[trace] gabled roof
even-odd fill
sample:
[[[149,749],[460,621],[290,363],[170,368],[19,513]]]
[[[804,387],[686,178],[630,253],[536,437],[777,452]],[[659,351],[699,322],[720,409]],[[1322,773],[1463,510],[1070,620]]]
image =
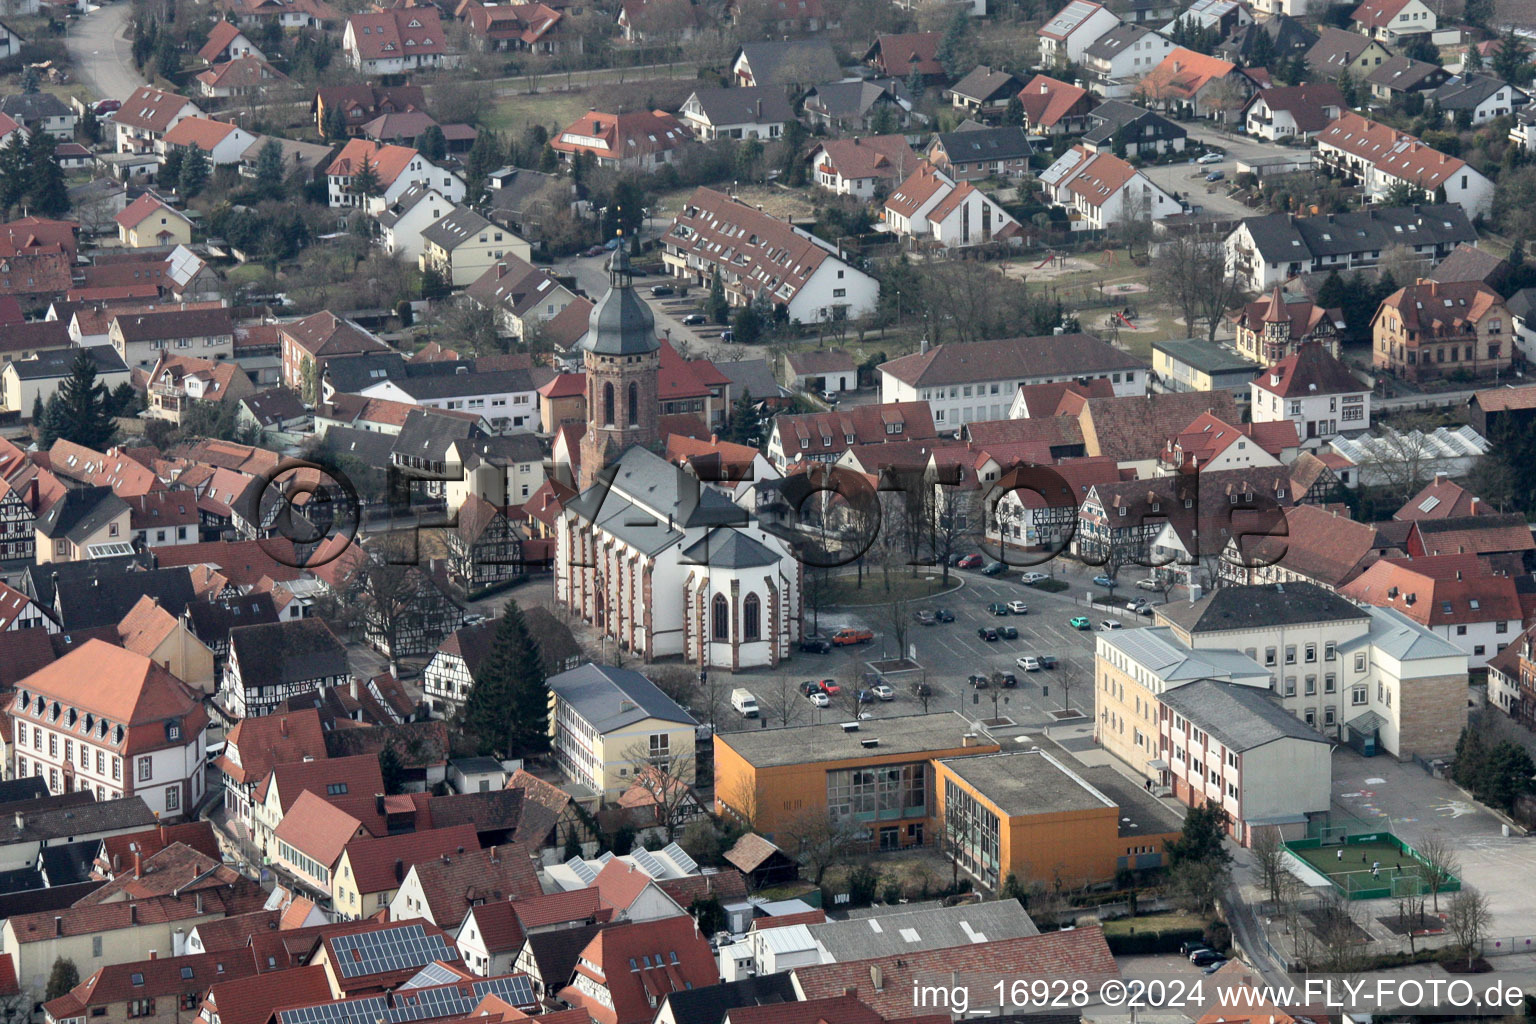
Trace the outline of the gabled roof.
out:
[[[914,71],[923,76],[943,76],[946,72],[936,56],[943,34],[933,31],[898,34],[883,34],[878,36],[863,58],[866,63],[876,63],[890,76],[905,79]]]
[[[1038,32],[1041,37],[1057,40],[1065,40],[1084,27],[1087,21],[1100,10],[1108,10],[1102,5],[1091,0],[1069,0],[1068,4],[1042,25]]]
[[[765,124],[780,123],[793,119],[795,115],[783,89],[778,86],[756,86],[750,87],[701,89],[695,91],[684,104],[685,110],[691,101],[697,103],[707,123],[716,127],[741,124]]]
[[[1479,237],[1461,207],[1455,204],[1420,205],[1413,207],[1373,207],[1368,210],[1300,218],[1281,213],[1243,219],[1238,227],[1246,229],[1264,260],[1285,263],[1385,249],[1400,245],[1411,247],[1464,243],[1475,244]]]
[[[427,55],[439,55],[446,52],[445,37],[438,10],[429,4],[379,12],[351,15],[347,21],[348,29],[357,52],[365,60],[386,60]]]
[[[288,685],[305,681],[346,675],[348,670],[347,652],[322,619],[313,618],[237,627],[230,632],[230,659],[239,664],[241,684],[247,688]]]
[[[1291,115],[1299,131],[1308,133],[1321,131],[1348,106],[1338,86],[1330,82],[1321,82],[1287,87],[1275,87],[1259,90],[1244,108],[1244,112],[1253,105],[1262,101],[1271,111],[1285,111]]]
[[[1426,145],[1416,137],[1347,111],[1317,136],[1317,143],[1330,145],[1375,167],[1379,173],[1405,181],[1427,190],[1435,189],[1467,166],[1460,158],[1447,155]]]
[[[511,234],[506,229],[494,224],[468,206],[457,206],[436,222],[422,230],[421,239],[435,243],[451,253],[456,248],[482,232],[493,231],[504,236]]]
[[[1400,289],[1383,300],[1381,309],[1394,309],[1408,332],[1419,332],[1427,341],[1443,333],[1459,333],[1479,323],[1486,317],[1504,311],[1503,301],[1497,293],[1479,281],[1441,282],[1429,280]]]
[[[1536,384],[1520,386],[1505,385],[1500,387],[1479,390],[1473,394],[1483,412],[1504,412],[1536,409]]]
[[[953,85],[949,91],[955,95],[985,103],[1002,99],[1017,92],[1022,84],[1010,73],[984,65],[978,65]]]
[[[990,380],[1017,372],[1021,375],[1062,377],[1087,376],[1116,370],[1145,369],[1146,364],[1089,334],[1067,334],[1016,338],[970,344],[936,345],[924,353],[914,353],[880,364],[878,369],[917,389]]]
[[[108,524],[129,511],[129,506],[107,486],[94,486],[70,489],[37,518],[36,529],[42,536],[55,540],[67,539],[76,544],[81,544]]]
[[[1388,58],[1366,76],[1364,81],[1374,87],[1378,86],[1396,92],[1408,92],[1434,84],[1432,80],[1440,80],[1447,73],[1439,65],[1399,55]]]
[[[1391,518],[1400,521],[1415,521],[1429,519],[1440,519],[1483,514],[1492,511],[1476,495],[1442,474],[1437,473],[1434,479],[1406,502]]]
[[[1364,0],[1351,15],[1351,19],[1367,29],[1389,27],[1395,17],[1408,5],[1409,0]]]
[[[276,765],[302,762],[308,759],[323,760],[327,757],[323,731],[319,713],[312,708],[295,712],[243,718],[227,733],[225,751],[214,765],[238,784],[252,784],[266,777]]]
[[[622,161],[642,158],[652,154],[664,153],[682,146],[691,139],[691,135],[672,114],[662,110],[609,113],[590,111],[573,122],[550,140],[551,147],[562,153],[590,153],[602,158]]]
[[[1305,61],[1316,72],[1336,76],[1357,60],[1366,49],[1373,47],[1379,50],[1385,50],[1380,44],[1359,33],[1331,26],[1321,26],[1318,31],[1318,41],[1306,52]]]
[[[713,266],[719,266],[735,291],[752,296],[763,295],[782,302],[791,300],[827,259],[836,259],[832,247],[784,221],[719,192],[701,186],[684,204],[667,236],[667,245]],[[572,312],[569,306],[562,317]]]
[[[1261,625],[1268,627],[1360,620],[1367,614],[1347,599],[1311,583],[1290,582],[1282,584],[1224,587],[1193,603],[1174,603],[1158,606],[1158,617],[1169,620],[1189,634],[1209,633],[1252,628]]]
[[[541,891],[536,870],[526,848],[516,845],[480,849],[471,842],[458,850],[418,861],[409,869],[416,877],[432,920],[442,922],[446,926],[455,926],[462,921],[469,908],[480,902],[514,901],[538,895]]]
[[[243,35],[241,29],[232,23],[221,19],[208,32],[207,41],[197,54],[199,58],[210,63],[224,52],[235,40]]]
[[[1435,520],[1420,520],[1413,523],[1409,544],[1422,548],[1425,556],[1445,554],[1523,552],[1536,548],[1530,529],[1521,513],[1472,515]]]
[[[464,849],[478,849],[477,832],[472,824],[458,824],[396,835],[378,837],[366,836],[353,839],[345,845],[345,851],[352,874],[352,883],[360,895],[397,890],[413,865],[445,855],[457,856]]]
[[[874,178],[900,180],[918,166],[921,159],[911,148],[903,134],[857,137],[849,139],[824,139],[813,149],[809,157],[817,167],[826,166],[843,178],[855,180]]]
[[[1473,110],[1502,90],[1513,88],[1507,83],[1493,75],[1473,72],[1451,77],[1436,89],[1431,97],[1437,109],[1448,111]]]
[[[1348,394],[1368,392],[1370,387],[1356,380],[1352,373],[1320,343],[1309,342],[1298,346],[1297,351],[1277,364],[1262,371],[1254,379],[1254,385],[1282,398],[1304,397],[1310,395]]]
[[[799,39],[750,42],[743,43],[737,53],[737,60],[744,58],[757,85],[770,85],[783,86],[831,80],[841,76],[841,67],[830,43],[822,39]]]
[[[987,127],[967,122],[958,131],[939,134],[936,139],[951,163],[965,163],[969,161],[997,161],[1025,159],[1032,155],[1033,149],[1023,128],[1018,126]]]
[[[119,110],[113,113],[114,124],[161,133],[170,128],[178,113],[190,105],[196,111],[195,105],[182,96],[146,85],[138,88],[123,102]]]
[[[330,984],[324,965],[310,965],[243,979],[218,982],[209,989],[205,1002],[217,1011],[221,1024],[265,1024],[278,1006],[325,1002],[331,998]]]
[[[131,230],[155,213],[172,216],[185,223],[191,223],[185,215],[166,204],[153,193],[146,191],[113,218],[121,226]]]
[[[1428,278],[1441,283],[1463,282],[1474,281],[1484,283],[1496,288],[1501,286],[1509,271],[1509,263],[1487,250],[1461,243],[1431,271]]]
[[[239,129],[234,124],[197,116],[191,116],[183,119],[166,133],[164,140],[168,146],[182,146],[199,148],[205,152],[209,152]]]
[[[371,166],[379,186],[383,189],[388,189],[420,154],[415,148],[389,144],[382,144],[369,139],[355,138],[350,140],[326,169],[327,176],[352,177],[360,173],[364,166]],[[313,314],[309,319],[328,314]]]
[[[1286,526],[1284,536],[1247,537],[1240,540],[1242,556],[1252,565],[1273,565],[1334,589],[1353,579],[1372,562],[1377,541],[1377,528],[1314,505],[1302,504],[1283,509]]]
[[[285,815],[302,793],[312,791],[326,798],[343,801],[361,798],[371,800],[373,795],[384,791],[377,755],[361,754],[326,758],[323,754],[309,759],[276,763],[256,791],[256,798],[263,803],[267,800],[272,787],[277,786],[280,808]],[[347,729],[347,733],[368,731]],[[288,712],[293,716],[301,712]]]
[[[1078,108],[1093,105],[1086,89],[1037,73],[1021,89],[1018,96],[1026,114],[1027,123],[1034,128],[1048,128],[1057,125],[1062,117],[1074,112],[1086,113],[1086,109]]]
[[[852,446],[897,441],[920,441],[934,438],[938,435],[933,423],[931,407],[926,401],[886,403],[813,413],[775,416],[773,429],[779,437],[784,458],[789,461],[843,451]]]
[[[549,677],[547,683],[550,691],[567,704],[595,730],[603,735],[648,719],[655,719],[692,726],[696,721],[647,678],[635,670],[590,664]]]
[[[577,961],[575,972],[597,987],[607,990],[609,999],[603,1002],[590,996],[574,984],[559,991],[559,999],[587,1010],[598,1024],[644,1024],[653,1018],[652,1002],[672,992],[701,988],[716,984],[719,977],[711,949],[692,918],[684,915],[603,929],[590,940]]]
[[[1342,595],[1376,606],[1391,608],[1421,625],[1431,628],[1494,621],[1521,621],[1523,612],[1513,577],[1491,574],[1475,554],[1451,554],[1413,558],[1383,558],[1339,590]]]
[[[1285,739],[1327,744],[1327,740],[1313,728],[1285,709],[1265,691],[1249,686],[1206,679],[1167,689],[1158,698],[1164,705],[1172,708],[1218,740],[1230,751],[1244,752]]]

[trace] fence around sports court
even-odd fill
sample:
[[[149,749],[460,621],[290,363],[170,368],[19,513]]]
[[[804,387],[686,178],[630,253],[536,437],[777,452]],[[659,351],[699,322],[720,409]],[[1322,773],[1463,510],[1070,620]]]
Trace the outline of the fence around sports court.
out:
[[[1301,870],[1292,872],[1316,885],[1315,878],[1322,878],[1350,900],[1360,900],[1429,895],[1429,888],[1421,872],[1428,868],[1428,862],[1417,850],[1390,832],[1380,831],[1353,835],[1343,834],[1336,828],[1328,828],[1322,835],[1288,841],[1284,845],[1288,855]],[[1315,863],[1297,851],[1309,851],[1329,847],[1358,847],[1367,845],[1384,846],[1412,859],[1415,866],[1413,873],[1381,876],[1369,869],[1328,872],[1326,864]],[[1462,883],[1458,877],[1451,876],[1439,884],[1438,891],[1444,893],[1460,891]]]

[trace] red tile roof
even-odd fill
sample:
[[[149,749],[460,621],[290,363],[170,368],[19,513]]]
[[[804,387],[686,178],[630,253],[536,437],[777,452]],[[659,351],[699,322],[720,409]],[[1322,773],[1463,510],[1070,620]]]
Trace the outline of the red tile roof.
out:
[[[1442,153],[1424,144],[1416,137],[1347,111],[1317,136],[1318,143],[1330,145],[1374,166],[1383,173],[1409,182],[1425,190],[1433,190],[1467,166],[1463,160]]]
[[[381,144],[370,139],[355,138],[350,140],[327,168],[327,176],[353,177],[366,165],[371,166],[381,188],[388,189],[420,154],[413,148],[389,144]],[[313,314],[299,324],[306,324],[317,317],[328,316],[333,320],[337,319],[331,313]],[[297,335],[294,324],[282,325],[287,333]],[[365,351],[378,349],[377,344],[351,351]],[[311,354],[321,354],[312,350]]]
[[[696,921],[686,915],[606,928],[597,934],[582,951],[575,971],[590,983],[609,992],[611,1007],[592,997],[573,984],[558,992],[559,1000],[588,1011],[598,1024],[649,1024],[654,1014],[654,1005],[669,993],[715,985],[720,978],[707,939],[699,933]]]
[[[1244,306],[1228,315],[1236,326],[1261,334],[1265,322],[1289,321],[1291,339],[1298,339],[1309,336],[1332,312],[1334,321],[1342,320],[1342,315],[1335,311],[1324,310],[1305,298],[1286,301],[1278,283],[1271,294]]]
[[[485,903],[471,908],[466,915],[472,914],[482,942],[488,952],[492,954],[519,951],[525,939],[525,933],[518,917],[518,902],[507,901]]]
[[[1238,69],[1232,62],[1199,53],[1184,47],[1176,47],[1136,86],[1138,94],[1157,99],[1179,98],[1192,99],[1204,88],[1212,82],[1226,77]]]
[[[919,74],[926,76],[942,76],[946,72],[936,55],[943,37],[939,31],[879,35],[865,58],[866,62],[873,60],[891,77],[905,80],[915,68]]]
[[[192,103],[180,95],[145,85],[136,89],[113,115],[113,123],[160,133],[169,129],[177,114]]]
[[[533,896],[513,902],[519,922],[524,930],[533,930],[557,924],[597,922],[609,919],[611,912],[602,909],[600,896],[597,889],[590,887],[556,893]]]
[[[1351,15],[1351,19],[1359,23],[1366,28],[1373,29],[1389,26],[1398,13],[1406,6],[1409,0],[1365,0]]]
[[[847,180],[880,179],[896,182],[903,180],[924,161],[910,146],[903,135],[894,135],[856,137],[849,139],[823,139],[812,151],[809,158],[817,169],[827,169]]]
[[[1086,108],[1091,102],[1085,89],[1038,73],[1017,93],[1029,125],[1036,128],[1047,128],[1055,126],[1063,117],[1073,112],[1086,113]]]
[[[1488,505],[1465,488],[1441,474],[1437,473],[1435,479],[1411,498],[1391,517],[1395,520],[1410,521],[1468,516],[1490,512]]]
[[[325,968],[315,964],[244,979],[219,982],[209,990],[204,1005],[217,1012],[221,1024],[266,1024],[273,1010],[282,1006],[324,1002],[330,1000],[331,992]]]
[[[527,849],[516,844],[485,849],[471,848],[472,844],[467,844],[464,852],[444,854],[415,864],[414,870],[433,920],[456,926],[476,901],[519,900],[541,894],[537,873]]]
[[[1475,554],[1457,554],[1414,558],[1385,558],[1378,561],[1352,581],[1339,588],[1340,595],[1377,606],[1393,608],[1422,625],[1432,627],[1522,619],[1522,609],[1513,578],[1489,573]]]
[[[478,846],[477,832],[472,824],[464,824],[398,835],[375,838],[370,836],[356,838],[347,843],[345,848],[353,876],[353,884],[359,894],[363,895],[397,889],[414,863]]]
[[[1459,335],[1471,329],[1491,314],[1504,315],[1506,308],[1499,294],[1480,281],[1442,282],[1423,280],[1418,283],[1400,289],[1384,299],[1377,315],[1389,308],[1396,312],[1407,332],[1418,332],[1421,341],[1430,342],[1444,335]]]
[[[1504,386],[1476,391],[1474,396],[1481,410],[1487,412],[1521,411],[1536,408],[1536,384],[1520,386]]]
[[[179,843],[203,855],[216,860],[222,856],[211,822],[199,820],[103,838],[97,864],[111,874],[125,870],[132,871],[133,854],[138,853],[141,862],[154,856],[171,845]]]
[[[313,791],[322,796],[371,798],[374,794],[385,792],[377,756],[369,754],[359,754],[354,756],[326,759],[322,756],[315,759],[276,764],[258,790],[257,798],[265,803],[270,787],[277,785],[280,807],[285,814],[292,808],[302,792]],[[289,712],[287,717],[294,718],[300,712]]]
[[[725,1020],[730,1024],[884,1024],[884,1018],[854,996],[838,995],[830,997],[778,1003],[733,1007],[726,1012]]]
[[[352,840],[367,834],[362,821],[312,791],[303,791],[284,814],[274,833],[278,839],[328,868],[334,868],[344,849]]]
[[[430,5],[372,13],[350,15],[347,27],[357,51],[363,60],[384,60],[429,55],[442,55],[445,51],[445,35],[438,10]]]
[[[937,437],[929,404],[921,400],[853,407],[821,413],[775,416],[775,429],[780,437],[784,458],[788,461],[843,451],[855,445],[903,441],[924,441]]]
[[[1311,505],[1299,505],[1283,509],[1285,528],[1283,536],[1246,538],[1240,542],[1245,560],[1252,565],[1272,565],[1296,574],[1329,589],[1335,589],[1358,577],[1376,558],[1377,531],[1375,527],[1338,514],[1337,510]]]
[[[131,230],[153,214],[162,212],[181,220],[188,221],[184,214],[167,205],[152,193],[146,192],[114,217],[115,222],[124,228]]]
[[[243,32],[233,23],[219,19],[208,32],[207,41],[198,52],[198,56],[206,62],[211,63],[225,51]]]
[[[194,146],[209,153],[238,128],[233,124],[202,117],[189,117],[182,120],[166,133],[164,140],[167,145],[178,146]]]
[[[567,126],[549,142],[556,151],[570,154],[589,153],[599,158],[619,161],[640,159],[651,155],[665,153],[683,145],[691,136],[676,117],[666,111],[655,110],[613,114],[590,111]]]
[[[103,966],[64,995],[44,1004],[45,1012],[54,1020],[94,1015],[97,1008],[105,1010],[132,999],[178,998],[189,995],[200,996],[217,980],[239,980],[256,975],[255,961],[248,950],[185,955],[117,963]]]

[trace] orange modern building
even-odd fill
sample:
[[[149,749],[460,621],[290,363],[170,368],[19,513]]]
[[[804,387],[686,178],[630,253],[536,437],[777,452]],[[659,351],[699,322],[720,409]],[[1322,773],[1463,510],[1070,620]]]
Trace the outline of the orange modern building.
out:
[[[1035,749],[938,760],[935,765],[936,820],[943,822],[948,841],[957,845],[961,866],[984,886],[996,890],[1011,872],[1021,880],[1058,882],[1067,887],[1112,880],[1121,868],[1140,869],[1162,866],[1165,843],[1179,835],[1183,822],[1171,808],[1111,767],[1067,767],[1064,752]]]

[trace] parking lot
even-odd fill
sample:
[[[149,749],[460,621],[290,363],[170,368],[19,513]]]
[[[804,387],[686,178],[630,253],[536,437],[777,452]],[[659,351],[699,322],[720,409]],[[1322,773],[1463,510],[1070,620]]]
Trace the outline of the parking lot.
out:
[[[1086,608],[1086,592],[1105,593],[1089,581],[1094,571],[1059,561],[1050,568],[1072,586],[1059,594],[1042,591],[1019,582],[1023,569],[1011,569],[1004,575],[990,578],[975,570],[950,570],[961,587],[938,598],[912,602],[910,610],[947,608],[956,621],[927,626],[913,622],[907,631],[907,646],[914,649],[919,669],[883,675],[896,692],[894,701],[873,703],[864,709],[874,716],[920,714],[923,702],[912,694],[912,684],[921,681],[932,687],[928,711],[961,710],[973,716],[993,717],[992,697],[997,696],[996,712],[1026,726],[1059,721],[1065,696],[1076,709],[1091,717],[1094,635],[1106,617],[1133,628],[1150,620],[1129,612]],[[783,724],[771,711],[779,703],[764,696],[779,691],[787,678],[793,686],[807,679],[851,679],[871,663],[900,655],[889,627],[889,610],[883,605],[822,611],[819,633],[828,636],[843,626],[864,627],[876,635],[870,644],[838,648],[824,655],[797,652],[775,672],[737,673],[732,683],[755,691],[770,728]],[[830,708],[818,709],[802,698],[803,707],[796,708],[794,722],[834,721],[847,716],[847,703],[835,700]],[[989,676],[995,672],[1013,672],[1019,681],[1017,688],[973,690],[966,681],[972,673]],[[1014,664],[1021,655],[1055,655],[1059,664],[1052,670],[1025,672]],[[1025,600],[1028,614],[997,616],[986,610],[990,603]],[[980,627],[1016,627],[1019,638],[985,641],[977,635]],[[731,718],[728,712],[717,725],[724,731],[762,725]],[[1075,615],[1089,615],[1092,630],[1077,630],[1068,623]],[[1117,592],[1127,597],[1142,593],[1123,583]]]

